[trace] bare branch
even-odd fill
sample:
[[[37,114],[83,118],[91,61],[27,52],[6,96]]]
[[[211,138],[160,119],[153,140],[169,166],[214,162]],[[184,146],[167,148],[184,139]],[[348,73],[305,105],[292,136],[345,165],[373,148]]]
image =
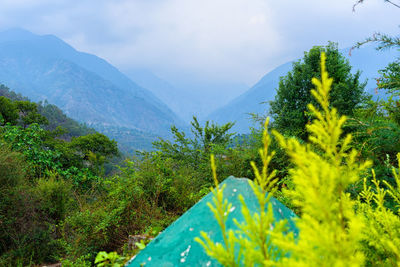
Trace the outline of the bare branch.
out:
[[[400,5],[392,2],[393,1],[387,0],[384,1],[387,2],[398,8],[400,8]]]
[[[400,9],[400,4],[395,3],[391,0],[384,0],[384,2],[386,2]],[[356,6],[363,3],[365,1],[363,0],[357,0],[355,4],[354,4],[352,9],[353,11],[354,13],[355,11]]]
[[[365,1],[363,0],[357,0],[357,1],[353,6],[352,11],[355,12],[355,10],[356,6],[363,3]]]
[[[361,42],[357,42],[351,49],[350,51],[356,48],[359,48],[365,44],[370,43],[376,43],[379,45],[375,48],[378,50],[383,50],[392,48],[396,47],[400,48],[400,37],[392,36],[386,35],[388,34],[384,34],[377,32],[379,33],[375,33],[370,37]]]

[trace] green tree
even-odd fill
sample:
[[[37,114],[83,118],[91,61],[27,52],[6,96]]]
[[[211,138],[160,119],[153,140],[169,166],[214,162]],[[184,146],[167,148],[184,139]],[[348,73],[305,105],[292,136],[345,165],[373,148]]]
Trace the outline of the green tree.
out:
[[[400,96],[400,59],[397,59],[397,60],[391,63],[384,69],[380,71],[381,76],[382,77],[378,79],[378,88],[386,90],[388,94],[389,93],[398,97]]]
[[[363,90],[366,84],[359,81],[360,75],[359,70],[354,74],[351,73],[351,67],[348,61],[339,51],[336,43],[331,42],[326,46],[315,46],[310,51],[305,53],[303,59],[293,63],[293,69],[286,76],[281,77],[275,98],[270,104],[271,105],[270,112],[274,121],[273,125],[276,129],[285,134],[306,139],[307,135],[305,127],[311,120],[311,115],[307,110],[307,105],[310,103],[318,105],[311,95],[310,90],[312,87],[311,79],[314,77],[320,78],[320,56],[323,51],[327,55],[326,66],[328,71],[332,76],[335,82],[332,89],[331,96],[331,105],[339,110],[342,115],[353,115],[354,109],[364,98]]]
[[[18,111],[16,105],[9,99],[3,96],[0,96],[0,121],[1,125],[5,125],[7,123],[16,124],[17,121],[19,116],[18,115]]]
[[[399,125],[400,125],[400,103],[399,99],[400,95],[400,59],[398,59],[391,63],[384,69],[380,71],[381,77],[377,79],[378,88],[384,90],[389,96],[386,101],[381,101],[380,103],[384,108],[391,119]]]
[[[48,149],[45,144],[44,141],[46,137],[46,133],[39,125],[35,123],[24,129],[20,126],[5,125],[1,130],[1,139],[10,146],[12,150],[22,153],[25,157],[26,162],[28,163],[28,167],[27,171],[34,177],[40,177],[50,170],[55,170],[61,167],[59,162],[60,152]]]
[[[194,146],[200,146],[200,148],[204,150],[205,153],[209,153],[213,145],[221,145],[225,146],[229,143],[231,138],[234,134],[228,132],[234,125],[234,123],[230,122],[220,126],[212,122],[206,121],[204,127],[201,127],[196,117],[193,117],[193,121],[191,122],[192,128],[192,133],[194,134],[196,142]]]
[[[37,104],[33,102],[27,101],[16,101],[15,104],[19,112],[20,122],[24,129],[25,128],[31,124],[33,123],[37,123],[42,125],[44,124],[48,124],[48,122],[47,118],[38,113],[38,111]]]
[[[399,99],[400,93],[400,61],[398,60],[388,65],[385,69],[380,71],[380,76],[377,80],[378,88],[384,91],[388,96],[387,98],[379,101],[370,100],[364,103],[361,107],[357,109],[353,117],[348,120],[345,126],[347,132],[351,132],[354,139],[354,146],[359,150],[362,157],[373,160],[378,181],[383,180],[393,185],[395,184],[390,166],[396,164],[395,160],[397,154],[400,150],[400,103]],[[363,188],[359,185],[353,187],[352,194],[358,192]]]
[[[174,142],[162,139],[159,141],[154,142],[154,147],[163,153],[165,156],[170,157],[176,160],[193,160],[193,163],[197,163],[206,156],[204,160],[208,161],[208,157],[210,152],[216,149],[226,149],[232,137],[233,133],[229,133],[229,131],[233,126],[235,124],[230,122],[223,125],[218,125],[212,122],[206,121],[204,127],[202,127],[194,115],[191,124],[191,131],[194,138],[187,137],[185,133],[180,131],[174,126],[171,127],[171,131],[173,135]]]
[[[85,160],[92,165],[92,169],[96,171],[100,171],[103,166],[105,162],[107,162],[108,158],[113,156],[117,156],[119,153],[116,141],[110,139],[106,136],[102,134],[98,133],[94,133],[83,136],[73,137],[71,141],[68,145],[70,149],[71,148],[75,150],[75,154],[82,158],[81,159]]]

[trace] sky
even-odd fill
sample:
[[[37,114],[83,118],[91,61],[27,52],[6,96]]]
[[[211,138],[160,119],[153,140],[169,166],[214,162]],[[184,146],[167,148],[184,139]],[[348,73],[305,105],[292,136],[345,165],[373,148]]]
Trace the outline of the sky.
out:
[[[376,32],[399,34],[400,10],[381,0],[366,0],[353,11],[354,0],[152,0],[0,0],[0,31],[16,27],[24,28],[38,34],[53,34],[67,42],[80,51],[96,54],[122,70],[137,68],[148,69],[167,80],[189,79],[216,82],[243,83],[249,86],[257,82],[263,75],[281,64],[299,57],[314,45],[325,45],[329,40],[338,42],[341,48],[349,47]]]

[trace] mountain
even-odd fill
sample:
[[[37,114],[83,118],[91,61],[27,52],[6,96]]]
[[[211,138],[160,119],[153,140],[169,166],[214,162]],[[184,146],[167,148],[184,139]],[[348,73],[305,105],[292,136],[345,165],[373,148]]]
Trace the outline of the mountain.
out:
[[[172,81],[167,81],[159,77],[150,71],[142,69],[128,69],[123,72],[142,87],[146,88],[153,92],[156,96],[169,106],[172,110],[188,123],[192,120],[193,114],[201,120],[205,119],[210,112],[226,104],[248,88],[246,85],[241,83],[211,82],[207,82],[198,78],[188,75],[184,75],[176,77],[168,77]]]
[[[128,75],[127,76],[134,80],[140,86],[148,89],[171,108],[171,110],[180,115],[185,121],[189,122],[193,113],[186,107],[191,104],[192,101],[185,96],[185,92],[178,89],[173,86],[168,82],[164,80],[148,70],[142,69],[131,69],[124,72]]]
[[[267,107],[266,102],[272,100],[275,94],[275,88],[277,87],[280,77],[284,75],[291,70],[292,63],[288,62],[276,68],[263,77],[263,78],[247,91],[233,100],[228,104],[218,109],[209,115],[208,119],[219,123],[236,122],[232,130],[239,133],[249,133],[249,127],[253,126],[250,113],[264,114]]]
[[[174,124],[180,127],[185,127],[185,123],[164,103],[148,90],[139,86],[106,61],[96,56],[78,51],[57,37],[52,35],[39,36],[27,31],[19,29],[13,29],[0,33],[0,82],[35,101],[45,100],[60,107],[67,115],[79,121],[95,127],[107,127],[129,129],[164,137],[170,133],[170,125]]]
[[[279,66],[267,74],[258,82],[246,92],[233,100],[228,104],[220,108],[209,115],[207,119],[212,120],[221,124],[231,121],[236,123],[232,130],[239,133],[248,133],[250,127],[254,125],[249,114],[254,113],[262,115],[266,114],[268,107],[268,102],[274,99],[279,82],[279,78],[287,74],[292,68],[292,62],[288,62]],[[349,60],[350,64],[353,66],[352,71],[354,72],[358,70],[362,70],[361,81],[369,80],[365,90],[376,98],[383,97],[382,94],[378,95],[375,90],[376,86],[375,78],[379,77],[378,70],[382,69],[390,62],[399,56],[399,52],[394,50],[377,51],[371,46],[367,46],[354,50],[349,55],[349,49],[343,49],[342,52]]]

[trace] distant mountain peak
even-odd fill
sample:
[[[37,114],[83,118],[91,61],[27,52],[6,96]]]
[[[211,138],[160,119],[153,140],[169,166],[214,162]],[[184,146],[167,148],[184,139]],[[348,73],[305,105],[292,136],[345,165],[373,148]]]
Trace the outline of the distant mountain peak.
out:
[[[19,28],[11,28],[4,31],[0,32],[0,41],[15,41],[26,40],[30,40],[37,37],[35,34],[25,29]]]
[[[64,41],[56,36],[51,34],[41,35],[35,34],[27,30],[20,28],[13,28],[5,31],[0,32],[0,43],[7,43],[5,42],[13,43],[30,42],[36,45],[49,53],[55,52],[61,55],[64,54],[78,52],[74,48]]]

